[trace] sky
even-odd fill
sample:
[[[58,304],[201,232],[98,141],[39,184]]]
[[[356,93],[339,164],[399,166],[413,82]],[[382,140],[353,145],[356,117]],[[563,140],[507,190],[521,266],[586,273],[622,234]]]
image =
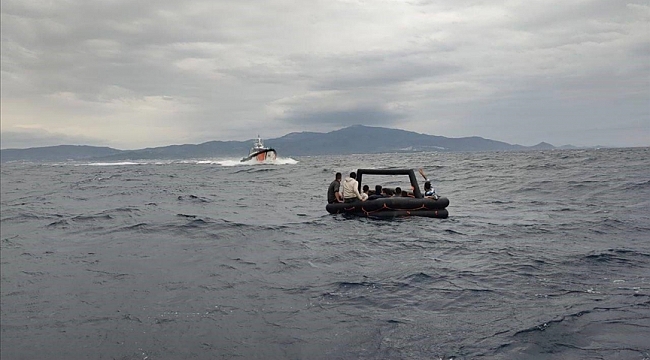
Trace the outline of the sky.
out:
[[[1,0],[1,148],[21,148],[67,144],[107,146],[125,150],[176,144],[195,144],[215,140],[248,140],[259,135],[266,139],[303,131],[328,132],[356,124],[392,128],[448,137],[476,136],[528,146],[544,141],[557,146],[650,146],[650,3],[646,0],[505,0],[377,0],[271,1],[253,0],[168,0],[146,1],[120,0]]]

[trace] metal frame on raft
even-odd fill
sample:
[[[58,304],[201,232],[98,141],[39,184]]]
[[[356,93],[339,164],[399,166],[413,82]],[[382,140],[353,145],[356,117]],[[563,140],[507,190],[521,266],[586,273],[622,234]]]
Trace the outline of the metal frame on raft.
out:
[[[356,175],[357,173],[358,189],[360,193],[362,190],[362,174],[375,175],[408,175],[413,189],[413,194],[415,198],[423,198],[424,196],[421,192],[413,169],[358,169]]]

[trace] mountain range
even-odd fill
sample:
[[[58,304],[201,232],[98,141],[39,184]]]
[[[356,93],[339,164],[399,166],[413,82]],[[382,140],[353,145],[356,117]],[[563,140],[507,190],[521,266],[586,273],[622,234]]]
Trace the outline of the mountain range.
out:
[[[293,132],[278,138],[265,140],[265,145],[276,149],[279,156],[303,156],[360,154],[394,152],[452,151],[501,151],[524,150],[545,150],[556,149],[553,145],[543,142],[530,147],[476,137],[451,138],[417,133],[403,130],[359,125],[355,125],[326,133],[308,132]],[[247,141],[211,141],[199,144],[174,145],[134,150],[121,150],[108,147],[99,147],[83,145],[65,145],[19,149],[0,149],[1,162],[14,161],[27,161],[40,162],[82,160],[105,161],[156,159],[186,159],[228,157],[243,157],[247,155],[253,140]]]

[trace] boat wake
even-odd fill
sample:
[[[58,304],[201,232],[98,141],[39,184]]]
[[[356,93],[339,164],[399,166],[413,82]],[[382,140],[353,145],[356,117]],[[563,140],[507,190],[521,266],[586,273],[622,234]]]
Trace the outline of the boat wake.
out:
[[[181,160],[152,160],[132,161],[110,162],[80,162],[52,163],[53,166],[107,166],[127,166],[150,165],[162,165],[185,164],[208,165],[218,165],[227,167],[234,166],[277,165],[291,165],[299,163],[296,159],[279,157],[275,159],[269,159],[262,161],[253,161],[241,162],[240,159],[203,159]]]
[[[291,165],[299,163],[296,159],[288,158],[278,157],[274,159],[269,159],[262,161],[250,161],[242,162],[239,160],[233,160],[229,159],[223,160],[215,160],[210,163],[217,164],[223,166],[247,166],[270,165]]]

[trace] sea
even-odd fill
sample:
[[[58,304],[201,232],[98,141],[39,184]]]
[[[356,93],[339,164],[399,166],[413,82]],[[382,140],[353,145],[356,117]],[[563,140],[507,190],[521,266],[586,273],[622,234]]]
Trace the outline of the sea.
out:
[[[576,359],[650,359],[650,148],[505,152],[453,152],[363,154],[339,156],[281,157],[273,163],[247,164],[236,159],[156,160],[119,162],[2,163],[1,170],[1,359]],[[325,209],[327,188],[337,172],[347,174],[360,168],[423,169],[439,195],[449,198],[449,219],[414,217],[385,220],[328,214]],[[364,176],[369,185],[409,188],[407,178]]]

